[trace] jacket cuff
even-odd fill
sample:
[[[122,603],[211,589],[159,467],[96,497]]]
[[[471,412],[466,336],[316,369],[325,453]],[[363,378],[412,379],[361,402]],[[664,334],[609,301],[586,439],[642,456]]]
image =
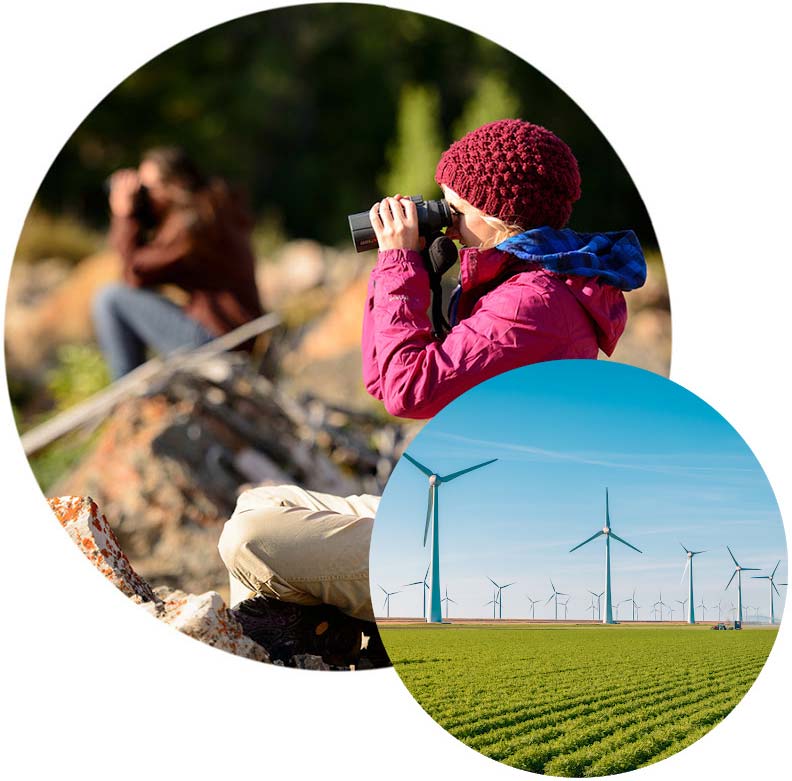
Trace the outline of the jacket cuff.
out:
[[[374,271],[380,271],[412,269],[417,268],[422,269],[424,268],[422,255],[416,249],[396,249],[382,250],[378,251],[378,260]]]

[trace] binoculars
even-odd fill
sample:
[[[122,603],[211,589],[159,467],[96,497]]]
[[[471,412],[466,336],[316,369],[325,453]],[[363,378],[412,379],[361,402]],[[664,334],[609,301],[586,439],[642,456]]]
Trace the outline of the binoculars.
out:
[[[422,195],[415,195],[408,198],[416,204],[420,236],[427,237],[439,232],[443,228],[451,226],[453,222],[453,216],[447,200],[424,200]],[[357,253],[378,247],[377,239],[370,220],[368,211],[347,216],[353,241]]]

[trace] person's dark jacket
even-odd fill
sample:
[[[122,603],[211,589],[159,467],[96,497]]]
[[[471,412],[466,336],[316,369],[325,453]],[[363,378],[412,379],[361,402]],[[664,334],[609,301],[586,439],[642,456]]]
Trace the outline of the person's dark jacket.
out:
[[[109,242],[122,255],[124,280],[133,287],[149,287],[164,284],[176,285],[188,294],[189,299],[184,306],[185,312],[217,337],[263,314],[255,279],[255,262],[250,240],[252,220],[223,182],[216,181],[195,195],[189,206],[172,208],[157,227],[146,233],[135,217],[113,216]]]

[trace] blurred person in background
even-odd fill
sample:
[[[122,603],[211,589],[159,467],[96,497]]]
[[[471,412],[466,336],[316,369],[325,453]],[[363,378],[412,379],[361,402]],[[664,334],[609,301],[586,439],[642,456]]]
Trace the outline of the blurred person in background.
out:
[[[240,200],[222,180],[206,178],[180,147],[161,147],[146,151],[138,168],[118,170],[110,179],[109,203],[111,212],[110,244],[122,258],[123,282],[104,286],[94,299],[92,310],[97,339],[115,380],[145,362],[147,348],[164,356],[180,347],[195,348],[263,314],[255,279],[255,261],[251,245],[252,220]],[[179,287],[187,300],[182,306],[161,293],[157,288],[166,284]],[[250,349],[252,341],[243,346]]]

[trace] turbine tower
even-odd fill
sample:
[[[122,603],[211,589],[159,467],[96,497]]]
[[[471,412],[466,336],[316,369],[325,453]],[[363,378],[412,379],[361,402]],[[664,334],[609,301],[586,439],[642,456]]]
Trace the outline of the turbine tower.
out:
[[[445,597],[440,601],[446,603],[446,619],[448,619],[448,614],[449,606],[448,608],[449,603],[452,603],[457,604],[456,601],[448,597],[447,586],[446,588],[445,593]]]
[[[514,582],[509,583],[502,586],[496,583],[495,581],[488,577],[488,579],[497,589],[497,601],[499,608],[499,619],[502,619],[502,590],[514,584]]]
[[[608,490],[606,487],[606,513],[605,526],[596,533],[583,542],[571,549],[570,552],[574,551],[600,536],[605,536],[606,566],[606,581],[605,585],[606,603],[605,617],[602,623],[609,624],[613,624],[612,605],[611,582],[610,537],[612,537],[627,546],[641,553],[643,552],[611,531],[610,525],[609,508]]]
[[[444,476],[440,476],[419,462],[408,454],[404,452],[403,456],[428,478],[429,490],[424,536],[424,546],[426,546],[431,526],[432,530],[431,583],[430,598],[430,614],[427,622],[442,623],[442,612],[440,588],[439,539],[439,489],[441,484],[450,482],[458,477],[495,462],[496,458]]]
[[[484,604],[486,606],[492,603],[493,607],[493,621],[498,616],[496,615],[498,603],[498,592],[496,588],[493,593],[493,599]]]
[[[390,592],[386,590],[380,585],[380,589],[386,594],[385,599],[383,607],[386,611],[386,617],[389,617],[389,605],[390,597],[395,594],[401,593],[400,591]]]
[[[550,581],[553,592],[546,602],[545,605],[555,598],[555,620],[558,620],[558,596],[568,596],[568,594],[564,592],[560,592],[556,590],[551,578]]]
[[[423,617],[426,621],[426,591],[430,589],[428,583],[429,565],[427,567],[424,579],[421,581],[414,582],[407,584],[403,584],[406,586],[423,585],[422,593],[423,603]]]
[[[660,598],[653,606],[653,607],[657,613],[657,607],[659,604],[660,608],[659,612],[660,614],[660,621],[664,620],[663,619],[663,612],[662,607],[669,607],[662,600],[662,592],[659,593]]]
[[[732,575],[724,590],[728,589],[735,576],[737,576],[738,588],[738,608],[737,615],[740,622],[742,623],[743,619],[743,610],[741,584],[741,571],[759,571],[759,568],[742,567],[737,561],[728,545],[727,549],[735,565],[735,570]]]
[[[774,600],[773,589],[780,596],[781,596],[774,580],[775,574],[780,564],[780,559],[771,574],[768,576],[752,576],[752,579],[766,579],[769,581],[770,589],[771,619],[770,623],[775,625]],[[779,583],[778,585],[786,586],[786,583]]]
[[[687,622],[690,624],[695,624],[694,598],[693,585],[693,557],[708,551],[694,551],[688,550],[685,546],[680,543],[681,547],[685,550],[687,558],[686,564],[682,574],[684,580],[685,572],[688,571],[688,599],[690,607]]]
[[[634,588],[632,596],[629,601],[632,603],[632,620],[635,621],[636,619],[636,609],[638,606],[635,600],[635,595],[636,589]]]

